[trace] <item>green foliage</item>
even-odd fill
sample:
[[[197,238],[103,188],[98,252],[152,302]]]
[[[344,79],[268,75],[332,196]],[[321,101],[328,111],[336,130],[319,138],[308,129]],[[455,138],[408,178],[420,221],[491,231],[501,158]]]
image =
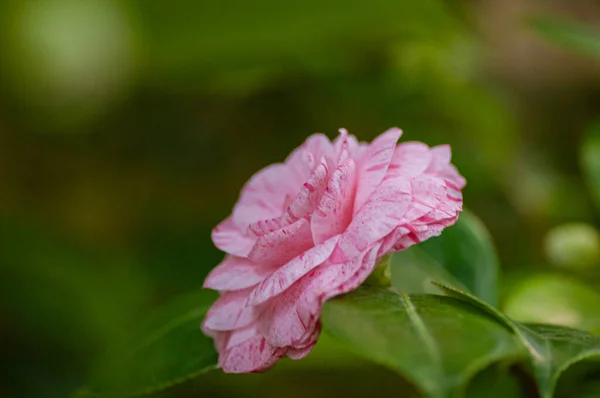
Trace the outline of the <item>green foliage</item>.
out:
[[[341,342],[355,353],[394,369],[414,383],[429,397],[440,397],[461,396],[468,382],[475,374],[497,360],[514,360],[526,353],[510,330],[477,308],[457,299],[434,295],[401,295],[379,288],[365,287],[325,304],[322,317],[325,332]]]
[[[365,287],[325,304],[323,314],[324,331],[343,342],[349,349],[358,354],[396,370],[420,387],[427,397],[449,397],[462,396],[467,382],[479,371],[496,361],[517,362],[528,356],[542,398],[551,398],[560,375],[569,367],[579,361],[594,357],[600,357],[600,338],[582,331],[559,326],[534,324],[524,325],[511,320],[497,310],[466,292],[440,285],[453,298],[433,295],[406,295],[379,288]]]
[[[590,127],[584,139],[580,149],[580,163],[583,174],[586,180],[599,209],[600,209],[600,123],[596,123]]]
[[[488,384],[497,385],[500,394],[511,390],[515,397],[522,393],[521,385],[508,369],[515,364],[528,365],[542,398],[552,398],[559,378],[563,372],[574,364],[589,358],[600,357],[600,338],[582,331],[562,326],[518,323],[489,304],[497,299],[498,261],[489,235],[479,220],[469,213],[464,213],[457,225],[449,229],[438,238],[395,255],[391,287],[387,278],[374,278],[355,291],[327,302],[323,308],[322,321],[325,334],[352,353],[393,370],[415,385],[427,397],[436,398],[473,397],[486,396]],[[210,339],[200,334],[199,325],[215,296],[209,292],[201,291],[162,308],[142,330],[131,338],[103,362],[82,396],[115,396],[128,397],[159,390],[205,372],[215,367],[217,356]],[[600,302],[592,293],[581,296],[579,287],[556,284],[546,293],[555,295],[556,300],[540,298],[556,311],[560,303],[580,299],[579,304],[589,306],[581,317],[594,318],[590,315]],[[330,361],[340,355],[328,349],[327,344],[316,351],[319,358]],[[447,295],[425,294],[425,285],[438,278],[445,283],[433,282],[436,290]],[[518,295],[519,306],[525,300]],[[380,267],[383,274],[388,267]],[[556,319],[540,319],[551,322]]]
[[[600,57],[600,32],[587,25],[573,21],[547,16],[537,16],[531,19],[531,24],[535,32],[549,41],[561,47],[594,57]]]
[[[210,306],[216,297],[215,292],[202,290],[175,300],[157,311],[142,329],[131,336],[119,347],[112,352],[102,361],[87,387],[79,393],[78,397],[110,397],[114,396],[125,397],[147,394],[176,384],[211,370],[216,366],[217,356],[212,340],[200,332],[200,324]]]
[[[441,286],[447,294],[470,303],[496,318],[499,322],[512,330],[527,350],[541,397],[548,398],[552,397],[559,377],[567,368],[579,361],[594,357],[600,358],[600,337],[578,330],[560,326],[536,324],[522,324],[512,320],[499,311],[470,294],[448,286]]]
[[[503,308],[506,314],[517,321],[524,322],[559,324],[585,330],[594,333],[600,333],[600,319],[598,311],[600,307],[600,294],[594,289],[575,279],[556,274],[536,274],[519,280],[509,291],[504,301]]]
[[[158,2],[140,2],[144,19],[153,36],[148,62],[152,66],[153,78],[168,78],[190,84],[192,78],[207,87],[223,90],[252,87],[263,80],[295,70],[325,73],[347,69],[356,47],[364,46],[377,40],[389,40],[401,37],[441,37],[457,28],[457,24],[439,1],[401,2],[390,0],[374,0],[366,8],[361,1],[289,1],[284,3],[273,0],[261,0],[250,3],[242,0],[228,0],[219,2],[187,2],[188,7],[174,7]],[[398,23],[398,16],[402,16],[402,23]]]
[[[445,230],[440,237],[430,239],[409,249],[395,254],[393,258],[394,267],[392,273],[394,286],[401,291],[409,293],[422,292],[433,292],[430,281],[442,282],[470,292],[481,299],[493,305],[498,303],[498,284],[499,264],[493,244],[488,232],[482,222],[472,212],[464,211],[455,225]]]

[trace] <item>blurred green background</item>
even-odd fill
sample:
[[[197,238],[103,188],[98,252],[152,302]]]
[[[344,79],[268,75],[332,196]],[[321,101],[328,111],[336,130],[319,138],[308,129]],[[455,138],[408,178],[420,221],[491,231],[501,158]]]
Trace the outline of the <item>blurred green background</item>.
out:
[[[3,363],[0,397],[65,397],[83,383],[99,354],[158,305],[183,292],[199,288],[206,274],[223,257],[210,241],[210,229],[227,216],[243,183],[259,168],[282,159],[308,135],[318,131],[334,137],[342,126],[366,142],[393,125],[404,129],[403,139],[453,145],[453,161],[468,181],[464,204],[483,220],[495,240],[502,266],[505,310],[514,317],[600,330],[600,246],[597,228],[600,216],[579,164],[583,135],[593,133],[600,103],[600,34],[592,30],[600,21],[600,2],[581,0],[380,0],[364,1],[186,0],[5,0],[0,3],[0,339]],[[413,388],[390,371],[370,365],[333,348],[318,349],[303,362],[282,361],[271,373],[247,376],[224,376],[214,372],[159,395],[166,397],[280,396],[284,385],[287,396],[417,396]],[[546,299],[564,287],[564,297],[584,297],[571,303],[559,298],[550,306]]]

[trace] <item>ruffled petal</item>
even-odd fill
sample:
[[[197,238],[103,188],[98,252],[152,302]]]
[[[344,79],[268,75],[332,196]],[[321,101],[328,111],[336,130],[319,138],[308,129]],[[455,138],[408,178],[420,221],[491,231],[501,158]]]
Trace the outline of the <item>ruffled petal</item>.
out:
[[[322,197],[318,207],[311,217],[311,227],[314,244],[320,244],[335,235],[340,234],[345,230],[352,220],[352,211],[356,186],[355,165],[353,159],[348,159],[335,170]]]
[[[400,223],[410,204],[412,198],[410,181],[401,177],[398,177],[384,181],[356,215],[344,233],[338,244],[339,248],[338,254],[341,258],[336,262],[341,262],[345,259],[353,258],[361,253],[394,230]],[[333,262],[336,253],[332,257]]]
[[[254,241],[256,240],[244,234],[233,222],[232,217],[229,217],[214,228],[212,232],[212,240],[216,247],[227,253],[241,257],[246,257],[256,242]]]
[[[373,271],[377,263],[380,258],[379,251],[382,243],[377,243],[356,258],[356,261],[349,263],[352,267],[347,267],[340,273],[342,277],[336,278],[339,284],[335,289],[331,289],[325,293],[321,299],[323,301],[340,294],[346,293],[355,289],[364,282]]]
[[[255,319],[255,308],[245,306],[252,288],[246,289],[223,293],[214,303],[207,314],[203,322],[203,329],[223,331],[239,329],[252,323]]]
[[[203,287],[216,290],[227,291],[243,289],[257,285],[274,271],[273,267],[268,267],[261,264],[256,264],[245,258],[227,255],[221,263],[211,271],[205,280]]]
[[[219,366],[224,372],[231,373],[249,373],[261,371],[270,367],[280,358],[285,354],[286,350],[269,345],[263,337],[259,334],[254,326],[234,331],[231,335],[226,348],[219,358]]]
[[[306,216],[316,208],[327,186],[328,176],[328,167],[325,158],[322,158],[320,162],[314,170],[309,178],[301,187],[295,198],[285,211],[281,218],[282,219],[281,226],[288,225]]]
[[[286,197],[290,195],[295,195],[304,180],[298,180],[297,177],[287,165],[283,164],[274,164],[266,167],[254,175],[241,191],[240,197],[234,208],[232,217],[234,222],[241,230],[245,231],[248,225],[261,220],[267,220],[280,216],[285,203]]]
[[[423,174],[428,168],[432,161],[432,154],[429,147],[425,144],[417,142],[409,142],[401,144],[396,147],[387,172],[386,178],[401,176],[407,178],[411,178]]]
[[[321,244],[308,250],[278,269],[269,276],[251,292],[247,305],[258,305],[279,294],[287,289],[298,280],[316,267],[323,263],[331,254],[340,237],[336,236]]]
[[[267,234],[258,239],[247,257],[254,262],[262,264],[266,266],[282,265],[309,249],[313,246],[312,236],[309,221],[303,218],[292,224]]]
[[[321,331],[321,325],[318,321],[311,335],[309,336],[307,341],[302,343],[302,345],[295,346],[288,349],[287,354],[288,357],[294,360],[298,360],[303,358],[307,356],[312,350],[317,342],[319,336]]]
[[[402,133],[400,129],[394,128],[385,132],[378,137],[368,146],[366,154],[359,165],[358,174],[358,183],[354,207],[355,214],[367,201],[382,181],[385,175],[395,150],[396,144]]]

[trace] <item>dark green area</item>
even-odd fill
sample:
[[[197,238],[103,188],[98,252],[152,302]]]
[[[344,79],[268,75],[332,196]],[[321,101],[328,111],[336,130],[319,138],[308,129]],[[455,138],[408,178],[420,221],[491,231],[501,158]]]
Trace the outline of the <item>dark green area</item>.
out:
[[[542,6],[519,7],[520,0],[488,2],[427,0],[321,1],[66,0],[12,1],[0,2],[0,349],[5,367],[0,385],[0,397],[65,397],[99,374],[121,389],[153,388],[173,381],[170,376],[146,378],[147,373],[163,366],[183,377],[202,369],[209,341],[199,335],[199,316],[164,335],[180,335],[181,342],[198,336],[198,345],[150,345],[142,349],[126,343],[161,308],[176,297],[198,291],[205,276],[223,257],[210,241],[210,229],[228,215],[242,185],[259,168],[282,159],[308,135],[319,130],[331,137],[343,126],[366,142],[393,125],[404,129],[403,140],[452,145],[453,161],[468,181],[464,203],[490,231],[473,236],[468,215],[441,237],[411,249],[394,260],[393,284],[406,293],[442,292],[429,282],[433,279],[469,292],[502,309],[522,301],[518,322],[552,322],[597,333],[589,304],[600,290],[600,261],[592,249],[584,267],[555,259],[544,245],[548,230],[573,221],[597,228],[599,222],[598,101],[598,10],[565,0]],[[389,370],[357,358],[331,340],[322,339],[312,355],[300,362],[284,360],[267,374],[234,376],[213,372],[157,394],[163,398],[210,397],[328,396],[418,396],[415,387]],[[524,368],[492,362],[467,388],[475,397],[490,382],[506,395],[534,384]],[[597,370],[583,366],[560,376],[557,397],[598,395]],[[547,297],[552,284],[539,284],[538,273],[575,282],[561,308]],[[145,359],[143,366],[118,372],[128,361],[111,351],[123,344]],[[531,387],[524,396],[536,396]]]

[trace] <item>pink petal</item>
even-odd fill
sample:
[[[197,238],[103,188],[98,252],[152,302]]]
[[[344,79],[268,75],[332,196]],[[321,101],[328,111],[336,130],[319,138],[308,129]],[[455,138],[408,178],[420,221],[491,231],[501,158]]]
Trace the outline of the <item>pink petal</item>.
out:
[[[246,373],[257,372],[269,368],[280,358],[285,354],[285,350],[269,345],[257,332],[255,327],[250,327],[243,329],[234,331],[231,335],[227,348],[219,357],[219,365],[226,373]]]
[[[451,156],[451,149],[449,145],[440,145],[431,148],[431,152],[432,160],[427,170],[427,172],[431,174],[435,174],[443,171],[450,164]]]
[[[305,181],[317,165],[321,158],[325,158],[329,169],[335,168],[334,159],[334,148],[332,144],[326,136],[322,134],[314,134],[308,137],[302,145],[291,153],[285,161],[285,163],[290,169],[294,171],[297,176],[301,177],[301,182],[297,185],[300,186]]]
[[[309,221],[303,218],[294,223],[260,237],[257,241],[247,257],[255,263],[259,263],[265,266],[282,265],[299,255],[313,246],[312,236]]]
[[[395,128],[387,131],[379,136],[368,146],[367,151],[358,169],[358,183],[354,207],[355,214],[367,201],[384,178],[389,164],[393,156],[396,144],[402,133],[400,129]]]
[[[337,279],[341,282],[337,288],[329,290],[322,298],[323,301],[340,294],[346,293],[355,289],[366,280],[368,276],[372,273],[374,269],[381,257],[378,254],[382,243],[377,243],[366,251],[364,254],[359,257],[360,261],[352,262],[353,267],[346,268],[344,277]]]
[[[356,163],[359,163],[366,152],[369,144],[363,142],[359,142],[354,135],[348,135],[348,146],[349,156],[355,159]]]
[[[455,190],[460,191],[466,185],[466,180],[458,172],[454,165],[450,164],[451,156],[451,149],[449,145],[441,145],[432,148],[431,151],[432,157],[432,161],[426,172],[426,173],[438,176],[448,181],[453,186]]]
[[[443,230],[447,226],[439,224],[431,224],[427,225],[423,225],[416,228],[411,228],[411,232],[405,234],[401,237],[395,242],[391,251],[396,251],[403,250],[417,243],[419,243],[432,237],[439,236]],[[453,224],[456,220],[451,223]]]
[[[272,267],[267,267],[261,264],[256,264],[245,258],[227,255],[221,263],[210,272],[204,283],[203,287],[215,290],[227,291],[243,289],[254,286],[262,281],[274,271]]]
[[[228,343],[231,332],[229,331],[218,331],[206,328],[203,324],[201,328],[203,333],[209,337],[213,338],[216,351],[219,353],[224,351]]]
[[[288,357],[294,360],[298,360],[303,358],[307,356],[312,350],[317,342],[319,336],[321,331],[321,327],[320,322],[318,322],[312,334],[309,336],[308,341],[301,346],[295,346],[288,349],[287,354]]]
[[[283,227],[281,217],[275,217],[275,218],[264,220],[260,220],[252,223],[248,225],[246,232],[247,235],[258,238],[267,234],[275,231]]]
[[[315,163],[311,169],[315,167],[318,160],[319,162],[321,158],[325,158],[329,164],[331,169],[333,165],[329,162],[336,160],[334,152],[334,148],[329,138],[322,134],[313,134],[306,140],[303,146],[308,153],[312,154],[313,159]]]
[[[340,165],[348,159],[349,155],[349,150],[348,133],[345,128],[339,128],[339,135],[333,143],[334,147],[334,152],[338,155],[338,159],[337,164]]]
[[[327,186],[328,174],[328,167],[325,158],[322,158],[320,164],[315,168],[310,177],[300,188],[300,190],[283,215],[281,223],[283,225],[288,225],[304,217],[315,209],[318,204],[321,197]]]
[[[388,171],[386,178],[399,175],[408,178],[414,177],[423,174],[431,164],[432,158],[431,152],[428,146],[422,143],[416,142],[407,142],[397,146],[394,152],[392,159],[388,167]]]
[[[402,177],[398,177],[384,181],[356,215],[342,236],[338,245],[341,253],[341,257],[354,258],[376,242],[382,239],[396,228],[400,224],[403,217],[410,204],[412,198],[410,182]],[[336,256],[334,252],[332,259]]]
[[[297,360],[302,359],[308,355],[312,350],[314,348],[315,342],[314,344],[306,346],[302,348],[292,348],[288,349],[287,354],[287,355],[290,359]]]
[[[413,195],[413,202],[427,207],[431,210],[435,210],[436,213],[433,219],[452,217],[456,215],[456,210],[459,205],[457,201],[452,200],[448,198],[446,185],[444,181],[436,177],[424,175],[411,180],[411,187]]]
[[[271,302],[267,303],[267,307],[259,320],[259,330],[262,336],[266,339],[268,343],[274,346],[292,346],[302,342],[306,336],[312,335],[317,319],[320,313],[320,307],[311,308],[315,318],[311,321],[310,316],[304,319],[303,315],[307,311],[301,311],[299,299],[306,289],[309,289],[312,279],[318,275],[318,268],[317,268],[297,282]]]
[[[295,195],[298,189],[304,181],[298,180],[290,168],[284,164],[274,164],[266,167],[254,175],[242,190],[239,200],[233,211],[233,219],[236,225],[244,231],[248,225],[261,220],[267,220],[280,216],[285,202],[286,195]]]
[[[248,300],[248,305],[258,305],[279,294],[286,290],[294,283],[313,269],[324,262],[331,254],[340,237],[336,236],[321,244],[308,250],[278,269],[269,276],[258,286],[252,292]]]
[[[222,331],[233,330],[246,326],[253,322],[255,317],[255,309],[251,307],[247,307],[246,304],[251,288],[224,293],[214,303],[207,314],[203,322],[203,328]]]
[[[255,243],[255,239],[247,236],[233,223],[232,217],[229,217],[214,228],[212,232],[212,240],[216,247],[225,252],[241,257],[247,256]]]
[[[356,187],[355,164],[352,159],[348,159],[334,171],[320,202],[318,207],[311,219],[311,227],[313,239],[315,244],[319,244],[333,236],[342,233],[350,223],[352,219],[352,210],[354,202],[354,195]]]
[[[373,262],[376,257],[378,244],[375,249],[364,253],[345,263],[333,264],[325,264],[313,270],[268,304],[268,308],[264,310],[259,320],[260,332],[271,345],[278,346],[291,346],[300,347],[309,343],[315,334],[321,312],[321,307],[324,300],[346,291],[344,286],[340,289],[340,285],[358,283],[358,277],[367,277],[366,272],[357,276],[357,272],[363,267],[373,269],[371,265],[365,265],[364,261]]]

